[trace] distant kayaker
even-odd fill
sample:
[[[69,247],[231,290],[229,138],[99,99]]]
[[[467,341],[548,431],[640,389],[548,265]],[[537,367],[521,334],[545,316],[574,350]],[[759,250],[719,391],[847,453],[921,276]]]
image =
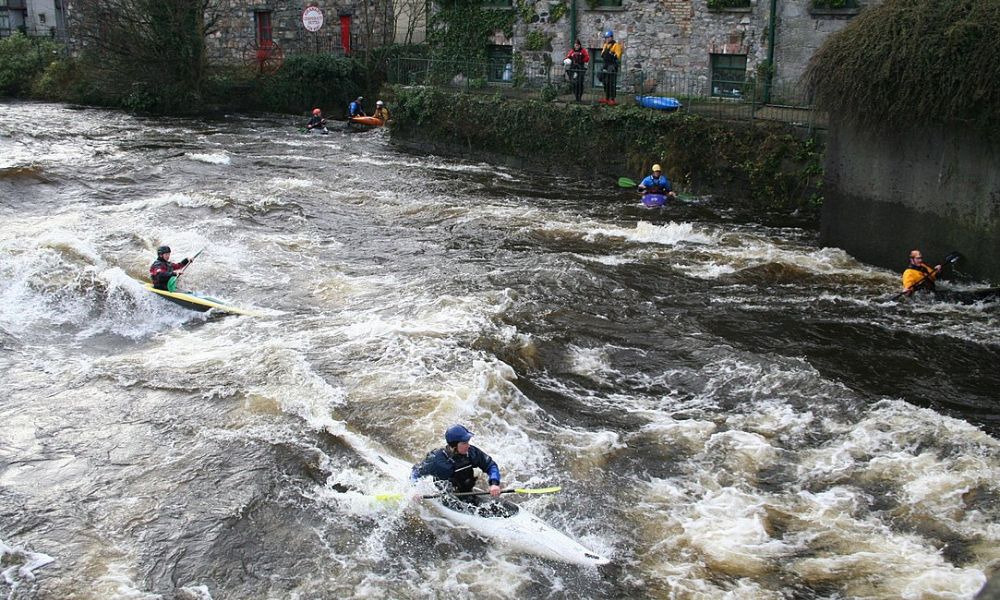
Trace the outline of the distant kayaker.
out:
[[[309,131],[317,130],[322,131],[324,130],[327,122],[325,118],[323,118],[321,108],[314,108],[312,112],[312,116],[308,122],[306,128]]]
[[[169,246],[160,246],[157,250],[157,258],[152,264],[150,268],[150,277],[154,288],[174,292],[176,287],[176,277],[180,275],[185,267],[192,261],[185,257],[180,263],[174,263],[170,262],[171,250]]]
[[[661,166],[655,163],[652,167],[652,174],[645,177],[637,187],[640,192],[644,194],[657,194],[666,196],[672,199],[676,199],[676,194],[672,190],[672,185],[666,176],[662,174]]]
[[[908,296],[921,289],[923,290],[934,291],[935,287],[935,279],[942,269],[942,265],[937,265],[932,267],[923,262],[922,254],[920,250],[915,249],[910,252],[909,257],[909,263],[902,275],[902,283],[904,290],[904,294]]]
[[[580,40],[576,39],[572,49],[568,52],[564,61],[567,68],[567,73],[571,80],[572,87],[576,102],[580,102],[582,97],[584,86],[584,77],[590,58],[588,50],[583,47]]]
[[[387,123],[389,119],[389,112],[381,99],[376,102],[376,109],[373,116],[381,120],[383,124]]]
[[[367,116],[363,108],[363,97],[359,96],[353,101],[349,104],[347,114],[348,119],[358,116]]]
[[[499,468],[490,456],[478,448],[468,443],[474,434],[464,426],[455,424],[449,427],[445,433],[446,446],[429,452],[422,462],[414,465],[411,474],[411,481],[415,482],[421,477],[432,476],[435,481],[450,482],[452,492],[469,492],[473,490],[477,477],[473,468],[478,468],[488,476],[489,494],[495,498],[501,494]]]

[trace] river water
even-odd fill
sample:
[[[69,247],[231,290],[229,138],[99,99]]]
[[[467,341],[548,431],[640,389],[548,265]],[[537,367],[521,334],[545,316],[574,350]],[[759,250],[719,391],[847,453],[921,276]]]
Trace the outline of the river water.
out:
[[[1000,444],[998,307],[886,302],[899,277],[817,244],[814,231],[754,224],[722,199],[705,198],[651,213],[610,181],[590,181],[400,151],[383,131],[306,137],[289,118],[232,116],[212,121],[153,119],[52,104],[0,104],[0,589],[7,598],[504,598],[972,598],[1000,556]],[[584,568],[519,553],[443,520],[424,505],[373,499],[406,486],[368,461],[378,451],[411,462],[438,444],[452,422],[466,423],[501,467],[506,486],[563,486],[559,494],[517,497],[522,506],[615,562],[608,568]],[[140,284],[160,243],[172,245],[175,261],[205,248],[183,285],[264,313],[260,318],[193,313],[144,291]]]

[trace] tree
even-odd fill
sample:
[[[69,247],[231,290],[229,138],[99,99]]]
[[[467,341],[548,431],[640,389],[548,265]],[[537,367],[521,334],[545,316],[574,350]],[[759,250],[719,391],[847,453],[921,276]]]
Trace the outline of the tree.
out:
[[[192,110],[199,104],[205,72],[205,38],[214,26],[213,0],[75,0],[71,13],[73,31],[78,40],[82,61],[89,74],[110,98],[131,108],[167,112],[184,112]]]

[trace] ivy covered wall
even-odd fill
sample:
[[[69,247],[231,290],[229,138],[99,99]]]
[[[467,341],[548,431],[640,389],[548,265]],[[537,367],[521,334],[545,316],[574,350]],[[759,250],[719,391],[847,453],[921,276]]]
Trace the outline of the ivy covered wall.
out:
[[[756,209],[773,210],[817,209],[820,203],[821,143],[790,126],[779,124],[732,123],[683,114],[671,114],[635,107],[619,107],[613,110],[581,105],[557,105],[536,100],[521,100],[473,94],[456,94],[429,87],[393,88],[393,120],[390,131],[393,143],[445,153],[494,158],[522,168],[567,170],[611,178],[642,175],[654,162],[662,163],[670,179],[680,188],[697,194],[718,193]]]

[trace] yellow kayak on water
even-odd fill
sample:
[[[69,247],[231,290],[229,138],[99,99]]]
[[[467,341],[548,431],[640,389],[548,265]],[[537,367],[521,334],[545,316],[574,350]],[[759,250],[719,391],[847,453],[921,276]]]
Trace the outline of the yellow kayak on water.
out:
[[[220,300],[189,291],[176,291],[172,292],[154,288],[151,283],[143,283],[145,289],[187,309],[203,312],[213,310],[234,314],[248,316],[262,316],[261,313],[228,305]]]

